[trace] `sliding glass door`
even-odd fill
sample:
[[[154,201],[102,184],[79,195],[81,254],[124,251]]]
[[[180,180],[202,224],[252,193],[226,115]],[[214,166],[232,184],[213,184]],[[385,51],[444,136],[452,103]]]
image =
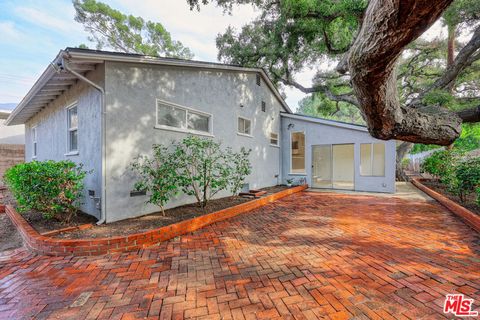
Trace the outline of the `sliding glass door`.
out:
[[[312,188],[327,188],[351,190],[354,189],[354,144],[339,144],[337,145],[320,145],[312,147]]]

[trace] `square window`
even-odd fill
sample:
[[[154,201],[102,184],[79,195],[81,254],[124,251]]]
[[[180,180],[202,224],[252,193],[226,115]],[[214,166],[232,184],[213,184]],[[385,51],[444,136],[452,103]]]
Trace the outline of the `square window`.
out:
[[[247,135],[251,135],[251,121],[248,119],[243,118],[239,117],[238,120],[238,133]]]

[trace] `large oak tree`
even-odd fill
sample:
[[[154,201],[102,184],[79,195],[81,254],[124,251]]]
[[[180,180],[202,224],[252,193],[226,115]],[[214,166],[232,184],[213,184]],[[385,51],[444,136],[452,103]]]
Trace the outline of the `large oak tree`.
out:
[[[228,11],[233,9],[235,4],[251,4],[261,11],[259,17],[247,24],[238,32],[231,28],[217,38],[220,59],[225,62],[264,67],[278,83],[293,86],[306,93],[319,93],[332,101],[352,104],[360,109],[372,136],[382,139],[396,139],[409,142],[430,143],[449,145],[460,135],[462,123],[480,122],[480,103],[462,110],[451,110],[431,97],[444,91],[451,91],[456,80],[462,72],[480,58],[480,24],[472,23],[472,38],[454,55],[455,34],[454,29],[459,22],[454,19],[449,23],[450,55],[447,67],[430,83],[408,99],[402,99],[398,91],[397,63],[405,49],[437,20],[451,4],[453,0],[372,0],[368,3],[364,0],[321,1],[283,0],[211,0]],[[295,80],[295,75],[306,67],[313,67],[326,59],[337,64],[335,73],[318,72],[312,86],[305,86]],[[210,0],[187,0],[192,8],[206,4]],[[478,1],[470,0],[469,6],[478,7]],[[456,2],[468,2],[469,0],[457,0]]]

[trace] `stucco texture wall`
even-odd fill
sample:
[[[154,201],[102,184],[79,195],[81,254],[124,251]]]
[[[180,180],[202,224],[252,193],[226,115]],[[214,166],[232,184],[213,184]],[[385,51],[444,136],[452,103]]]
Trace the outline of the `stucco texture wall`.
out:
[[[354,191],[360,191],[383,192],[391,193],[395,192],[395,166],[396,148],[394,140],[388,141],[379,140],[374,138],[365,130],[356,130],[333,125],[322,124],[313,122],[307,118],[303,119],[295,119],[282,116],[282,153],[283,171],[282,176],[286,179],[291,179],[298,180],[305,177],[308,184],[312,185],[312,146],[317,145],[342,144],[353,144],[354,156]],[[385,144],[385,176],[362,176],[360,173],[360,145],[363,143],[381,143]],[[305,174],[291,174],[290,170],[291,164],[291,132],[305,132]],[[338,172],[339,176],[347,172]]]
[[[37,114],[26,123],[25,155],[26,161],[39,160],[70,160],[84,165],[84,169],[90,172],[85,179],[84,199],[81,210],[98,218],[101,211],[95,206],[95,201],[88,196],[88,190],[94,190],[96,196],[101,196],[101,117],[100,92],[83,82],[78,80],[70,89],[53,101],[44,109]],[[78,155],[67,155],[67,112],[66,108],[76,102],[77,103],[78,121]],[[104,81],[104,67],[100,64],[97,69],[87,73],[87,78],[101,85]],[[34,126],[37,131],[37,158],[33,157],[33,143],[32,130]]]
[[[156,124],[156,99],[160,99],[193,109],[211,114],[213,123],[213,139],[222,142],[223,146],[229,146],[236,150],[243,146],[252,149],[251,158],[254,172],[246,179],[252,189],[275,185],[279,182],[280,168],[280,159],[279,148],[270,145],[270,132],[279,133],[281,105],[262,80],[261,86],[256,85],[256,73],[241,73],[237,72],[187,68],[106,62],[107,140],[106,160],[107,182],[107,222],[158,211],[158,207],[145,204],[146,196],[130,197],[130,192],[133,188],[135,178],[128,168],[133,158],[140,154],[150,154],[152,145],[158,143],[168,143],[173,140],[179,141],[188,134],[154,128]],[[237,119],[238,115],[252,120],[252,137],[237,135]],[[168,203],[167,207],[171,207],[194,202],[192,197],[181,196]],[[261,112],[261,100],[266,102],[266,112]],[[229,195],[222,192],[219,197]]]

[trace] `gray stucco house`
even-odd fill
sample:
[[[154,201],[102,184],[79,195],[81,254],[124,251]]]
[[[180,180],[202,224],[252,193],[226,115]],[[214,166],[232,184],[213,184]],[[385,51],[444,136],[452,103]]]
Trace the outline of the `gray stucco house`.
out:
[[[85,168],[93,171],[85,180],[85,198],[81,210],[109,222],[159,211],[155,206],[145,205],[145,196],[132,193],[134,179],[127,167],[137,154],[149,154],[152,144],[181,139],[189,134],[213,138],[235,149],[242,147],[250,148],[253,171],[247,180],[252,189],[280,184],[291,178],[298,182],[305,181],[313,187],[384,192],[395,192],[395,142],[378,140],[371,137],[365,127],[293,114],[263,70],[222,64],[145,56],[74,48],[67,48],[59,53],[6,121],[8,125],[25,124],[26,138],[26,161],[51,159],[56,160],[67,159],[84,164]],[[192,202],[192,198],[180,197],[169,203],[170,207]]]

